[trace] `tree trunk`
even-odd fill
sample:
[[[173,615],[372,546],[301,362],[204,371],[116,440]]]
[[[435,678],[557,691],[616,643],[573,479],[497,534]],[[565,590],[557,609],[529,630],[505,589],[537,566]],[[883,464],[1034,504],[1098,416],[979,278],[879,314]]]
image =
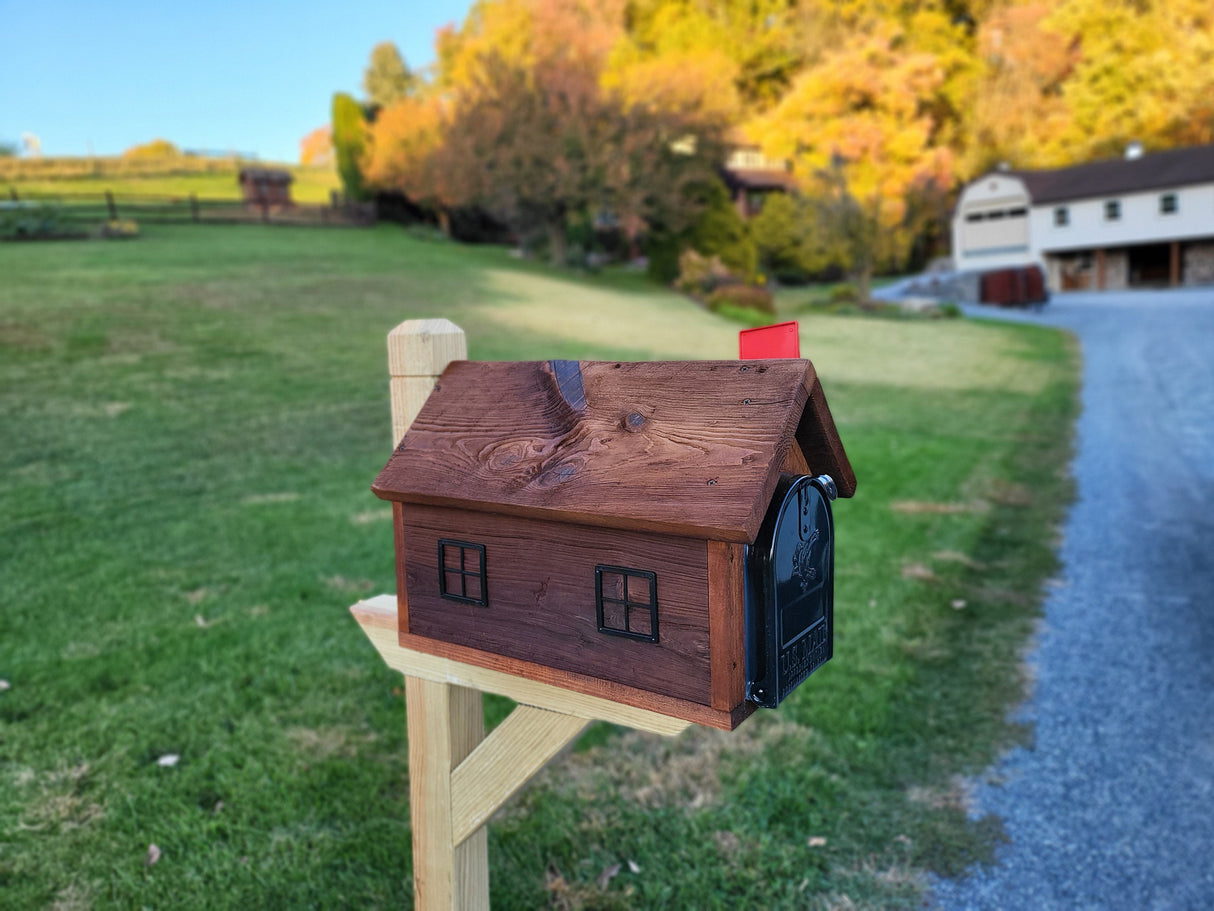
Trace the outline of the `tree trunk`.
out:
[[[553,266],[565,266],[567,259],[567,241],[563,221],[553,221],[548,223],[546,227],[549,244],[550,261]]]
[[[871,262],[864,262],[855,275],[858,303],[865,304],[869,303],[871,299],[872,277],[873,268]]]
[[[438,224],[443,234],[449,239],[451,238],[451,222],[450,215],[447,209],[439,207],[437,211]]]

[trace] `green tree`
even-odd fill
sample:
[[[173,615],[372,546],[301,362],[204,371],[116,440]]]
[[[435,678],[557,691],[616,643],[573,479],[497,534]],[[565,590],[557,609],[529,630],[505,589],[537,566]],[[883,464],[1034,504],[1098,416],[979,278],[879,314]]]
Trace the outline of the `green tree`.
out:
[[[366,125],[363,109],[353,97],[346,93],[337,93],[333,96],[332,109],[332,143],[343,188],[348,197],[354,199],[365,199],[366,191],[361,167],[366,143]]]
[[[834,267],[841,267],[843,258],[838,244],[819,212],[817,200],[803,195],[782,193],[767,196],[760,213],[751,220],[750,227],[762,271],[781,280],[803,280]]]
[[[417,88],[418,81],[403,59],[396,45],[392,42],[381,42],[373,48],[369,64],[364,73],[363,88],[370,104],[375,108],[384,108],[396,101],[407,96]]]

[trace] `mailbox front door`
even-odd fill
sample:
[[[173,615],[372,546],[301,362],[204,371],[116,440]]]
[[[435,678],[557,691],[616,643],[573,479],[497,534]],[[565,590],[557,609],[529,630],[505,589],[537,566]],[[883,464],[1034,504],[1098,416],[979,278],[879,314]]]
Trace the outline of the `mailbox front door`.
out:
[[[747,561],[747,697],[762,707],[775,707],[803,680],[833,655],[833,524],[830,503],[836,489],[830,477],[785,476],[777,487],[771,507]]]

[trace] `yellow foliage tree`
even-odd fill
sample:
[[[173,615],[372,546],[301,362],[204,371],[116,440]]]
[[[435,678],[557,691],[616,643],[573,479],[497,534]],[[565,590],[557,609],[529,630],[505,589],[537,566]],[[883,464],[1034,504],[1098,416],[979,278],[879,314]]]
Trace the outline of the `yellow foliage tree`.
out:
[[[1151,149],[1214,142],[1214,8],[1208,0],[1062,0],[1042,27],[1061,36],[1065,42],[1078,48],[1079,58],[1061,88],[1066,114],[1062,128],[1050,136],[1044,159],[1053,165],[1120,153],[1127,143],[1136,139]]]
[[[908,223],[911,197],[926,186],[950,187],[954,178],[955,151],[944,141],[951,124],[943,113],[952,110],[950,77],[965,78],[965,70],[952,71],[940,54],[913,47],[907,28],[887,24],[866,34],[857,33],[804,72],[771,113],[750,123],[746,129],[770,157],[790,160],[804,191],[819,197],[839,214],[839,229],[852,239],[842,245],[851,251],[847,264],[865,285],[875,265],[903,258],[917,227]],[[857,254],[864,243],[873,247],[866,255]]]
[[[967,142],[963,175],[973,177],[1003,163],[1022,168],[1046,164],[1049,138],[1066,130],[1068,115],[1061,88],[1078,58],[1077,49],[1059,33],[1042,27],[1051,10],[1051,5],[1043,0],[1033,2],[996,9],[981,25],[978,35],[978,81],[962,122]]]
[[[172,158],[181,156],[181,151],[174,143],[162,138],[158,138],[149,142],[132,146],[125,150],[122,154],[122,158],[133,159],[145,159]]]
[[[452,195],[449,183],[450,176],[435,158],[444,141],[449,117],[447,102],[437,94],[405,96],[380,112],[370,130],[368,147],[363,160],[363,168],[369,187],[380,190],[399,190],[415,202],[441,211],[452,204]]]
[[[332,167],[335,162],[331,130],[329,126],[322,126],[311,131],[300,140],[300,164],[307,167]]]

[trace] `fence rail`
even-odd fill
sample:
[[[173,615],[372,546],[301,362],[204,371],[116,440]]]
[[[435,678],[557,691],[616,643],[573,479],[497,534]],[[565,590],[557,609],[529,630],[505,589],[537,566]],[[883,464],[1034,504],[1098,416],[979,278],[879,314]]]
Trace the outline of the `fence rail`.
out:
[[[73,226],[93,225],[109,220],[128,219],[159,224],[210,223],[256,223],[302,225],[367,226],[376,223],[375,204],[346,201],[335,197],[330,205],[300,204],[272,204],[268,202],[249,202],[239,199],[201,198],[193,194],[186,196],[168,196],[145,194],[115,194],[111,192],[21,192],[10,186],[8,199],[12,203],[41,203],[55,206],[57,220]]]

